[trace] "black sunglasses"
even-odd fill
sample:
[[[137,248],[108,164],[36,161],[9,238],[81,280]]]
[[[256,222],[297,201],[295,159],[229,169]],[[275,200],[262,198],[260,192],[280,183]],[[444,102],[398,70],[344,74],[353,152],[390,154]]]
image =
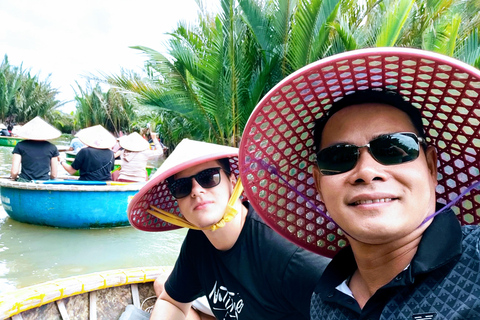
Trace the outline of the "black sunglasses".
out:
[[[186,197],[191,193],[193,184],[192,183],[192,178],[195,178],[199,185],[204,188],[212,188],[216,186],[220,183],[221,179],[220,170],[221,170],[220,166],[215,168],[209,168],[199,172],[196,174],[189,177],[181,178],[168,183],[168,187],[171,193],[176,199],[180,199]]]
[[[359,146],[348,144],[337,144],[321,150],[317,153],[317,164],[322,175],[333,175],[343,173],[352,170],[355,166],[360,155],[360,148],[367,147],[370,154],[376,161],[383,165],[392,165],[404,163],[412,161],[418,158],[420,149],[419,144],[425,143],[424,139],[413,133],[405,132],[387,134],[381,135],[372,140],[367,144],[363,146]]]

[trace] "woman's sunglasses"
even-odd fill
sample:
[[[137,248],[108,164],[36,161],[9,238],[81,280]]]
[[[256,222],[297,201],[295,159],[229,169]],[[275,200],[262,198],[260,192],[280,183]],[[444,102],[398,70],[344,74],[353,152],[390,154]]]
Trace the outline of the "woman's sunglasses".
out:
[[[407,132],[394,133],[382,135],[372,140],[367,144],[363,146],[359,146],[348,144],[337,144],[321,150],[317,153],[317,164],[322,175],[333,175],[343,173],[351,170],[355,167],[360,155],[360,149],[366,147],[373,158],[382,165],[392,165],[404,163],[412,161],[418,158],[420,149],[419,143],[425,143],[424,139],[416,136],[416,134]]]
[[[221,179],[220,170],[221,170],[220,166],[215,168],[211,168],[201,171],[196,174],[189,177],[181,178],[168,183],[168,187],[171,193],[176,199],[181,199],[191,194],[192,188],[192,177],[196,180],[201,187],[206,188],[212,188],[216,186],[220,183]]]

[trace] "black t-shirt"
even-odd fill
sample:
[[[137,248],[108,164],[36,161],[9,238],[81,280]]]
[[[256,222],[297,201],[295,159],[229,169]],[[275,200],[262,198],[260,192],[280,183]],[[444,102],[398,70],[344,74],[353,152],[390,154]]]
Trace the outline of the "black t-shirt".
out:
[[[251,206],[245,204],[250,207],[241,234],[233,247],[226,251],[220,251],[214,248],[202,231],[189,230],[182,246],[179,257],[171,274],[165,284],[165,290],[175,301],[188,303],[205,294],[217,319],[294,320],[309,319],[310,300],[315,286],[323,271],[330,260],[298,247],[278,234],[265,224]]]
[[[111,173],[114,168],[114,154],[112,150],[108,149],[99,149],[88,147],[82,149],[76,154],[75,159],[71,166],[75,169],[80,171],[80,176],[79,180],[90,181],[107,181],[112,180]]]
[[[51,158],[59,156],[58,150],[56,146],[47,141],[24,140],[17,143],[12,152],[14,154],[19,154],[21,157],[21,172],[18,177],[27,180],[49,180],[51,168],[50,166]]]

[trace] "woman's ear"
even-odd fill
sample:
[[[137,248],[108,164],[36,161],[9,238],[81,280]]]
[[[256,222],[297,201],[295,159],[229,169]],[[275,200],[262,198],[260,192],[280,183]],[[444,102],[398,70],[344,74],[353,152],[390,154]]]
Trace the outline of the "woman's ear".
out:
[[[235,186],[237,181],[237,180],[235,175],[232,171],[232,173],[230,173],[229,179],[232,186],[232,191]]]

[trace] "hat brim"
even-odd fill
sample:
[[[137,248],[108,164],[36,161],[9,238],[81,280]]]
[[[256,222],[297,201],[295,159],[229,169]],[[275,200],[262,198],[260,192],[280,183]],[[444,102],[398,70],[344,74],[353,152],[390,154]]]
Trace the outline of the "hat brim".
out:
[[[15,129],[13,133],[22,138],[29,140],[43,141],[55,139],[61,136],[61,131],[60,131],[39,117],[37,116],[22,126]]]
[[[446,204],[479,179],[480,147],[479,129],[480,71],[455,59],[431,52],[414,49],[390,47],[356,50],[325,58],[309,65],[288,76],[272,89],[255,108],[246,125],[240,146],[240,171],[246,194],[259,215],[275,230],[293,242],[307,249],[325,256],[331,257],[348,243],[340,228],[317,213],[317,208],[326,211],[315,188],[312,169],[316,166],[312,132],[315,120],[322,117],[335,100],[355,91],[371,88],[379,88],[397,91],[421,111],[428,144],[436,147],[439,159],[437,201]],[[480,224],[480,198],[478,190],[474,190],[460,201],[454,209],[462,224]]]
[[[79,138],[81,142],[90,147],[98,149],[110,149],[114,147],[117,142],[116,138],[106,129],[100,125],[96,125],[91,127],[85,128],[79,131],[75,136]]]
[[[171,194],[167,184],[166,179],[171,176],[193,166],[214,160],[225,158],[229,158],[231,171],[237,177],[239,176],[238,163],[238,148],[224,146],[203,142],[186,139],[184,139],[169,156],[151,178],[130,201],[127,211],[129,220],[132,226],[140,230],[152,232],[174,230],[180,227],[164,221],[148,213],[151,205],[176,215],[181,215],[176,200]]]
[[[120,137],[119,139],[119,143],[121,147],[127,150],[134,152],[140,152],[146,150],[150,148],[150,145],[147,140],[146,140],[141,136],[138,133],[134,132],[127,136]]]

